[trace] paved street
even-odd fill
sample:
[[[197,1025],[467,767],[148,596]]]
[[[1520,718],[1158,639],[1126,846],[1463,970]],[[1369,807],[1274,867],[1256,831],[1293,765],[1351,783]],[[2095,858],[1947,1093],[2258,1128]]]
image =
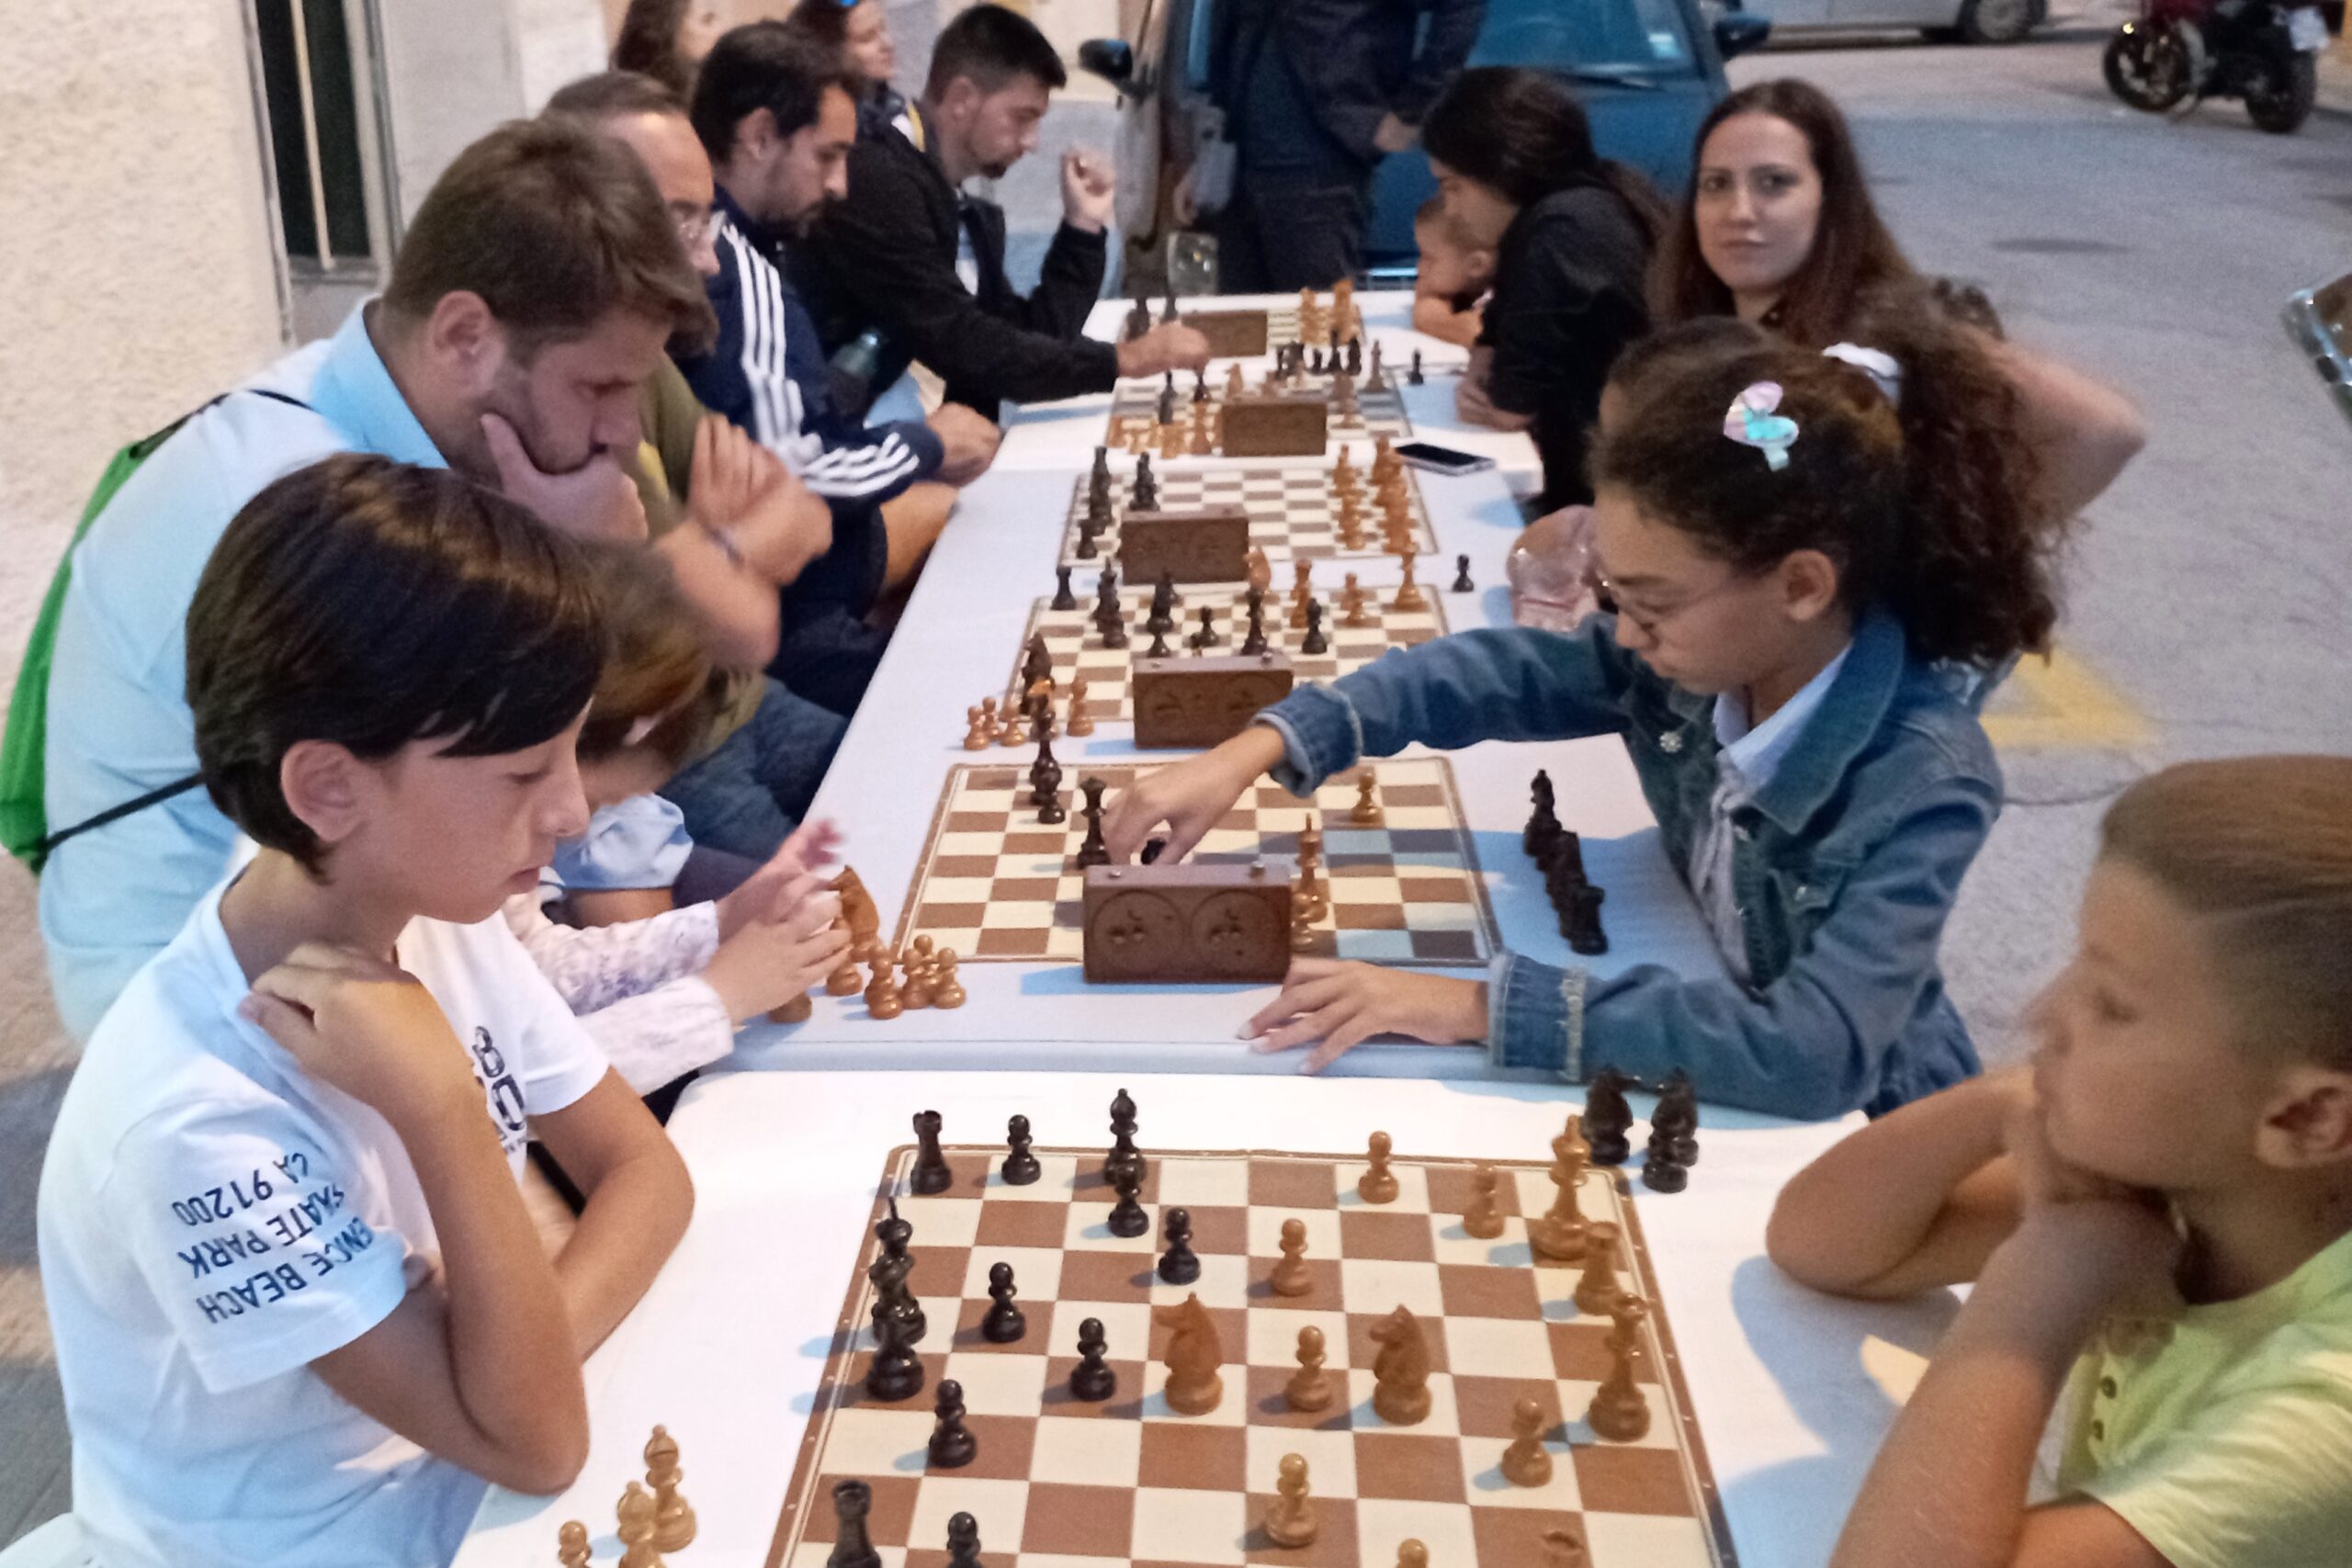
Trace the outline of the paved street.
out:
[[[1946,946],[1955,997],[1989,1056],[2016,1050],[2017,1014],[2070,941],[2072,907],[2106,798],[2140,772],[2177,758],[2279,749],[2351,750],[2352,524],[2344,502],[2352,475],[2352,424],[2333,408],[2278,324],[2290,293],[2352,268],[2352,117],[2323,111],[2293,138],[2256,132],[2237,105],[2213,104],[2179,121],[2130,112],[2105,91],[2095,33],[2007,49],[1859,47],[1771,52],[1734,62],[1735,82],[1800,73],[1831,90],[1856,118],[1882,207],[1917,265],[1984,285],[2020,342],[2058,352],[2130,390],[2147,412],[2149,448],[2084,521],[2069,575],[2063,650],[2110,695],[2024,672],[1996,707],[2011,804],[1965,887]]]

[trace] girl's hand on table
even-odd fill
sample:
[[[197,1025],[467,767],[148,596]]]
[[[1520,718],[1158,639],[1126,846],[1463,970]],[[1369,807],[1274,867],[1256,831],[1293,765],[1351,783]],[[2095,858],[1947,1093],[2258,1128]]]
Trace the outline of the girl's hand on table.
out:
[[[1320,1041],[1301,1066],[1304,1073],[1319,1073],[1374,1033],[1401,1033],[1420,1043],[1447,1044],[1484,1042],[1487,1030],[1486,986],[1484,982],[1410,973],[1365,963],[1316,958],[1295,959],[1281,992],[1239,1032],[1260,1053],[1287,1050]]]

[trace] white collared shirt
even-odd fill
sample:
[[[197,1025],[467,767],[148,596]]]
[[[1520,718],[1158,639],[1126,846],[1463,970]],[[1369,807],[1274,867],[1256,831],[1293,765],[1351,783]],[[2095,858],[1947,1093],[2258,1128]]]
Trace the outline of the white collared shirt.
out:
[[[1693,843],[1688,872],[1690,885],[1732,974],[1743,986],[1751,983],[1742,916],[1733,881],[1733,816],[1768,784],[1829,692],[1851,649],[1850,642],[1763,723],[1750,728],[1746,695],[1737,690],[1718,694],[1713,722],[1718,742],[1718,784],[1712,800],[1709,821]]]

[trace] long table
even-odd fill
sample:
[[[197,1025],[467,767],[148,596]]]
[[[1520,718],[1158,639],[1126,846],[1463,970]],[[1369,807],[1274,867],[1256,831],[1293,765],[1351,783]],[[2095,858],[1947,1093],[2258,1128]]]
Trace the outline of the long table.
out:
[[[846,852],[892,929],[915,875],[946,770],[974,758],[961,750],[967,707],[1005,688],[1032,602],[1048,594],[1072,492],[1102,436],[1108,397],[1020,411],[996,468],[967,491],[919,581],[892,642],[810,812],[840,822],[847,836]],[[1271,987],[1088,987],[1074,964],[965,964],[966,1006],[872,1021],[858,998],[816,998],[814,1018],[796,1026],[756,1025],[743,1032],[732,1066],[759,1068],[937,1070],[973,1064],[1038,1069],[1294,1072],[1298,1057],[1256,1055],[1236,1039],[1236,1030],[1272,993]],[[1622,743],[1607,738],[1544,744],[1485,743],[1449,755],[1503,943],[1549,964],[1572,961],[1535,870],[1518,847],[1534,771],[1550,771],[1562,820],[1584,836],[1589,874],[1607,891],[1608,955],[1589,962],[1599,974],[1653,962],[1692,976],[1720,974],[1722,963],[1682,884],[1668,866]],[[1418,574],[1454,630],[1510,622],[1504,561],[1524,515],[1500,469],[1459,477],[1415,474],[1441,549]],[[1375,1045],[1350,1054],[1339,1071],[1442,1078],[1497,1074],[1481,1049]],[[1091,739],[1057,741],[1067,788],[1091,764],[1167,761],[1177,753],[1137,751],[1123,727],[1106,726]],[[1386,557],[1317,562],[1315,584],[1327,600],[1354,570],[1369,591],[1394,588],[1399,563]],[[1361,295],[1368,327],[1386,341],[1382,313],[1409,310],[1408,296]],[[1449,593],[1455,556],[1467,556],[1476,592]],[[1185,459],[1177,464],[1252,468],[1299,459]],[[1124,310],[1110,300],[1097,311],[1096,330],[1114,334]],[[977,760],[1027,761],[1027,751],[993,751]],[[1073,585],[1084,603],[1094,573],[1081,568]],[[1113,464],[1124,476],[1135,459],[1115,453]]]
[[[940,1109],[950,1143],[989,1143],[1015,1111],[1031,1117],[1040,1144],[1102,1145],[1107,1079],[1046,1073],[736,1075],[707,1079],[690,1089],[670,1126],[697,1185],[696,1214],[679,1250],[639,1307],[587,1364],[593,1452],[576,1486],[551,1500],[492,1493],[458,1562],[459,1568],[520,1568],[552,1562],[559,1523],[577,1517],[590,1526],[599,1563],[616,1556],[614,1504],[628,1481],[643,1479],[640,1450],[656,1422],[676,1438],[700,1534],[674,1568],[763,1562],[888,1148],[907,1142],[913,1110]],[[1843,1132],[1841,1124],[1793,1125],[1709,1108],[1690,1191],[1662,1198],[1634,1185],[1636,1207],[1739,1559],[1748,1568],[1818,1568],[1928,1339],[1949,1316],[1950,1302],[1906,1305],[1830,1303],[1784,1280],[1760,1254],[1770,1203],[1789,1175]],[[1242,1090],[1220,1077],[1123,1077],[1142,1111],[1144,1148],[1272,1149],[1335,1153],[1362,1148],[1369,1128],[1390,1132],[1399,1156],[1541,1157],[1564,1114],[1558,1091],[1515,1084],[1258,1081]]]

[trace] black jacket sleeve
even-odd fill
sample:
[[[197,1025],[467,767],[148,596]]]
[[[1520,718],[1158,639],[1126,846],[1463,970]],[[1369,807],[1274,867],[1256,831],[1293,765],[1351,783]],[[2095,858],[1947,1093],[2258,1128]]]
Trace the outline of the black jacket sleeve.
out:
[[[1074,337],[1099,290],[1106,258],[1103,238],[1066,229],[1057,238],[1037,297],[1023,301],[1006,289],[976,297],[956,275],[957,220],[951,197],[944,206],[930,199],[919,155],[878,139],[860,143],[851,155],[849,179],[854,197],[830,209],[814,238],[831,288],[857,315],[880,327],[902,348],[984,410],[997,400],[1047,400],[1112,389],[1117,378],[1116,350],[1106,344]]]
[[[1392,100],[1392,109],[1405,121],[1418,125],[1450,81],[1464,67],[1477,39],[1484,20],[1487,0],[1428,0],[1430,19],[1416,59],[1404,85]]]
[[[1389,113],[1416,123],[1470,53],[1485,17],[1486,0],[1286,0],[1280,9],[1278,27],[1290,63],[1304,85],[1316,119],[1344,147],[1369,164],[1380,159],[1374,132]],[[1430,13],[1429,30],[1417,57],[1415,43],[1422,10]]]

